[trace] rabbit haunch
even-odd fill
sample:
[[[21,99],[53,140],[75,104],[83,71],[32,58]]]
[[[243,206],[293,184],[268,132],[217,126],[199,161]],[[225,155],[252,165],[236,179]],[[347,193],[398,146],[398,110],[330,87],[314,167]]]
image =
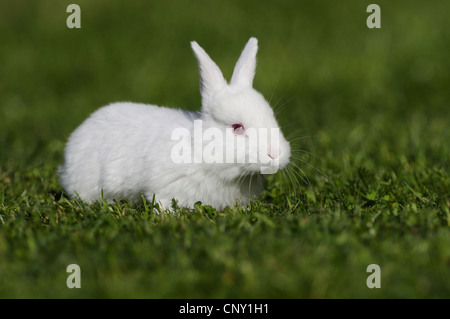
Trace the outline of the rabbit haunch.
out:
[[[213,128],[221,131],[225,138],[234,140],[236,145],[243,145],[238,142],[249,138],[248,133],[253,129],[279,129],[272,109],[263,96],[252,87],[256,64],[257,40],[252,37],[246,45],[236,65],[229,85],[225,80],[219,68],[195,41],[191,45],[199,64],[202,105],[200,112],[193,112],[152,105],[124,102],[111,104],[96,111],[77,128],[69,137],[65,150],[65,162],[60,168],[60,181],[67,194],[89,202],[100,200],[102,196],[109,201],[125,199],[139,203],[143,194],[148,200],[154,197],[164,207],[170,207],[173,199],[177,200],[179,206],[192,207],[197,201],[222,209],[226,206],[236,203],[245,204],[260,192],[263,178],[262,171],[268,164],[283,168],[289,163],[290,147],[280,130],[276,140],[267,138],[265,147],[258,147],[259,144],[245,143],[245,156],[248,158],[256,156],[262,160],[257,162],[239,161],[219,163],[186,163],[173,161],[172,150],[179,141],[171,139],[175,129],[183,128],[194,136],[194,122],[201,120],[203,129]],[[202,155],[197,154],[202,149],[192,147],[194,158]]]

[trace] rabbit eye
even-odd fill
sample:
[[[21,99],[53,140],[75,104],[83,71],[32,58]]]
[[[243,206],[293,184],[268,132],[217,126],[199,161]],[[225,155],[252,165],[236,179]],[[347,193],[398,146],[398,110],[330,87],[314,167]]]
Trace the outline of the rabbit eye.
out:
[[[232,125],[233,131],[233,133],[237,135],[245,135],[245,129],[243,125],[241,124],[234,124]]]

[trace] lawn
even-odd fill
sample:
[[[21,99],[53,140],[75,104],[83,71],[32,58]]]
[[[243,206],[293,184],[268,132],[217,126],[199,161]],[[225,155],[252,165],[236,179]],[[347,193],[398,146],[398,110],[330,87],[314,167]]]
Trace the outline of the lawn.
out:
[[[0,7],[0,298],[450,298],[450,59],[450,1],[377,1],[381,9],[381,30],[366,27],[368,1],[275,1],[159,1],[75,1],[81,7],[81,30],[66,27],[68,1],[2,1]],[[269,176],[264,192],[247,207],[232,206],[220,211],[198,203],[193,210],[175,208],[175,214],[159,213],[152,198],[140,206],[126,202],[89,204],[57,196],[61,191],[56,168],[62,163],[64,146],[69,134],[96,108],[114,101],[134,101],[198,111],[200,104],[198,69],[189,41],[196,40],[213,57],[228,80],[242,48],[252,35],[259,39],[258,65],[254,85],[279,112],[277,117],[285,135],[291,138],[295,156],[291,169]],[[81,289],[66,288],[68,264],[79,264],[81,271]],[[366,287],[369,264],[380,265],[381,288]]]

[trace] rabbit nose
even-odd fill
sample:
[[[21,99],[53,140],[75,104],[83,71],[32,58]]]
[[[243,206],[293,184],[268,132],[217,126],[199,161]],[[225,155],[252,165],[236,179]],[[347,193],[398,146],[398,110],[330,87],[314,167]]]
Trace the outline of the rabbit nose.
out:
[[[270,154],[269,152],[268,156],[273,160],[277,159],[279,155],[280,154]]]

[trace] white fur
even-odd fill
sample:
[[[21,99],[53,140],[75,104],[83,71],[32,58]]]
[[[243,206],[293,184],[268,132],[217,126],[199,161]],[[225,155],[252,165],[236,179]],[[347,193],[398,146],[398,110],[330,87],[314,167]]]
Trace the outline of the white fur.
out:
[[[224,133],[234,123],[242,123],[245,128],[278,128],[273,112],[263,96],[252,88],[256,64],[257,40],[252,37],[245,47],[236,65],[230,84],[226,82],[220,70],[203,49],[195,42],[190,43],[197,58],[200,72],[202,107],[201,112],[191,112],[152,105],[125,102],[111,104],[96,111],[72,133],[67,143],[65,151],[65,163],[60,168],[60,178],[63,188],[72,196],[78,196],[83,200],[91,202],[101,199],[102,194],[108,201],[125,199],[139,203],[143,194],[150,201],[155,193],[155,199],[165,207],[170,207],[173,198],[177,200],[179,206],[192,207],[197,200],[222,210],[225,206],[237,203],[245,204],[260,192],[262,177],[259,164],[231,164],[207,163],[177,164],[171,159],[171,150],[176,141],[171,141],[171,133],[176,127],[188,128],[192,133],[194,120],[202,119],[203,129],[210,127],[220,128]],[[281,135],[278,147],[280,168],[284,167],[290,160],[290,145]],[[248,152],[256,151],[248,148]]]

